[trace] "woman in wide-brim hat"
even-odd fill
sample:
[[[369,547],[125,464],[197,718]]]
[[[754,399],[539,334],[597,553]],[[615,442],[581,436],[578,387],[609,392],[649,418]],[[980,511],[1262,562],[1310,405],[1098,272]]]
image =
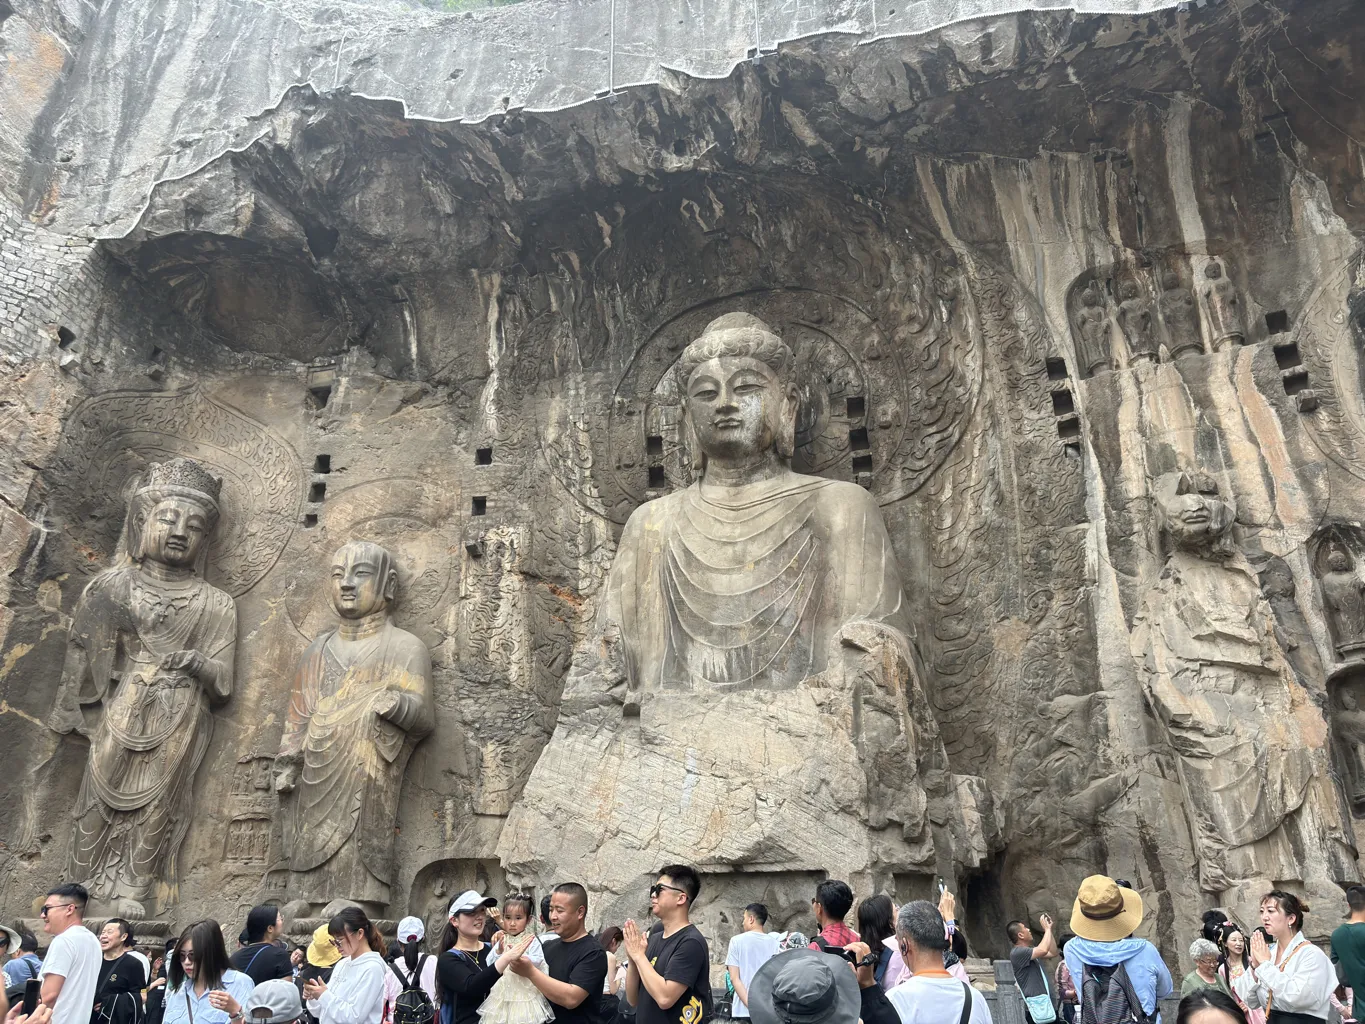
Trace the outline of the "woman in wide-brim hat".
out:
[[[1069,922],[1074,936],[1066,943],[1063,960],[1083,1001],[1087,968],[1105,970],[1122,965],[1143,1012],[1150,1016],[1156,1013],[1158,1001],[1173,992],[1173,983],[1169,970],[1154,946],[1146,940],[1132,936],[1143,920],[1144,910],[1142,898],[1136,891],[1107,876],[1094,875],[1082,880]]]
[[[1144,906],[1140,895],[1135,890],[1121,886],[1113,879],[1103,875],[1093,875],[1082,881],[1074,904],[1070,925],[1073,933],[1085,939],[1100,942],[1114,942],[1131,936],[1143,920]]]

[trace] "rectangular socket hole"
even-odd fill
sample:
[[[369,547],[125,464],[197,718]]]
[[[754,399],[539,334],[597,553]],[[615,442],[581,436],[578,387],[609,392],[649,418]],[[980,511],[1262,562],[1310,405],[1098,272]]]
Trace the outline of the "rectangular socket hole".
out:
[[[308,499],[309,503],[318,503],[325,501],[326,485],[324,482],[316,482],[311,484]]]
[[[1063,446],[1064,455],[1070,458],[1081,459],[1081,447],[1079,442],[1071,441],[1073,442],[1066,442]]]
[[[653,489],[663,488],[666,484],[666,474],[663,466],[657,465],[648,467],[648,486]]]
[[[1066,439],[1077,438],[1081,435],[1080,421],[1076,416],[1071,418],[1059,420],[1057,427],[1059,437]]]
[[[646,438],[646,454],[650,459],[662,458],[664,451],[663,436],[655,435],[651,435]]]
[[[853,458],[852,463],[852,470],[855,475],[866,473],[870,474],[873,469],[873,458],[869,455],[858,455]]]
[[[865,451],[870,449],[870,443],[867,429],[864,426],[849,430],[849,439],[851,447],[854,451]]]
[[[1301,355],[1295,342],[1281,345],[1276,345],[1273,349],[1278,367],[1282,370],[1288,370],[1301,365]]]
[[[306,528],[313,528],[317,526],[318,520],[318,515],[313,513],[304,514],[303,521],[303,526]]]
[[[846,405],[847,417],[850,419],[857,419],[865,416],[865,398],[862,396],[853,396],[846,399]]]
[[[316,408],[325,408],[329,403],[332,391],[332,387],[328,385],[313,387],[309,389],[310,395]]]
[[[313,472],[317,474],[329,474],[331,471],[330,458],[330,454],[319,454],[315,456]]]
[[[150,362],[162,364],[166,361],[165,353],[158,347],[154,346],[151,350],[148,357]]]
[[[1285,375],[1283,379],[1283,384],[1286,394],[1295,395],[1309,387],[1309,375],[1305,369]]]
[[[475,464],[481,466],[491,465],[493,460],[493,449],[491,446],[476,449],[475,456]]]
[[[1061,416],[1074,413],[1075,409],[1074,398],[1068,388],[1050,392],[1054,415]]]
[[[73,331],[64,326],[59,326],[57,331],[59,348],[64,350],[69,348],[74,342],[76,337]]]
[[[1286,310],[1279,310],[1266,313],[1265,320],[1268,331],[1271,335],[1286,333],[1289,331],[1289,317]]]
[[[482,516],[486,515],[487,509],[487,496],[473,496],[471,504],[471,514],[474,516]]]
[[[1065,360],[1059,357],[1047,358],[1045,363],[1047,376],[1049,380],[1063,380],[1068,377],[1068,373]]]

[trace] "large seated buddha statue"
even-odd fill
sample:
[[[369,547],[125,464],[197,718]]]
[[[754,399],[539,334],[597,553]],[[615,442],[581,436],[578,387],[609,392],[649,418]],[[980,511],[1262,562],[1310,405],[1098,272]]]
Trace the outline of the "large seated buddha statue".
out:
[[[499,852],[512,876],[525,881],[600,880],[607,918],[615,898],[632,914],[659,865],[682,860],[708,873],[828,872],[865,889],[892,885],[892,875],[952,875],[954,863],[976,862],[990,841],[989,808],[961,808],[981,788],[951,774],[921,684],[896,559],[876,501],[858,484],[799,474],[790,469],[799,404],[793,353],[771,328],[753,316],[733,312],[714,321],[685,349],[676,368],[686,425],[701,470],[693,484],[638,507],[624,529],[592,632],[574,654],[555,731],[504,829]]]

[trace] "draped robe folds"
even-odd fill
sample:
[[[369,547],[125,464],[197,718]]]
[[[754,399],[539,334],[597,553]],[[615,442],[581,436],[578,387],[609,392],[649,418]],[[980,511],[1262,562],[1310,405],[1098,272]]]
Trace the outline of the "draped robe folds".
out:
[[[609,579],[606,612],[608,624],[619,629],[628,653],[631,688],[703,691],[788,689],[824,671],[830,637],[849,620],[866,617],[907,633],[896,561],[879,509],[867,491],[855,484],[786,472],[774,479],[724,489],[696,484],[642,506],[627,523]]]
[[[104,571],[87,586],[74,612],[63,676],[51,725],[58,731],[90,734],[92,748],[75,810],[76,824],[68,873],[102,899],[146,899],[157,882],[175,880],[175,855],[188,828],[194,776],[209,744],[213,725],[209,702],[223,702],[231,693],[237,625],[233,598],[197,577],[169,582],[147,577],[137,565]],[[160,658],[180,650],[194,650],[218,666],[209,679],[199,681],[186,672],[161,670]],[[104,714],[92,733],[86,726],[80,706],[104,701]]]
[[[430,656],[426,646],[413,635],[386,623],[377,633],[346,644],[331,629],[310,643],[298,665],[280,755],[301,758],[302,770],[297,792],[289,854],[290,896],[323,903],[339,897],[362,902],[388,903],[392,875],[393,829],[403,775],[413,747],[434,727]],[[378,712],[396,695],[398,703],[382,717]]]

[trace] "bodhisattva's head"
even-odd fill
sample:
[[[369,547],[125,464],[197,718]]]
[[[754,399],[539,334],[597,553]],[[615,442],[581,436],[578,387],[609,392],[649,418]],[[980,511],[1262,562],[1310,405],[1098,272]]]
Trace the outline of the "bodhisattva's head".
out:
[[[1178,472],[1164,475],[1157,481],[1156,502],[1160,524],[1167,533],[1175,547],[1188,550],[1219,550],[1224,546],[1235,517],[1235,506],[1221,498],[1216,480],[1206,473]]]
[[[1333,545],[1328,552],[1327,560],[1329,569],[1335,572],[1347,572],[1353,568],[1353,561],[1349,553],[1341,545]]]
[[[791,350],[764,321],[746,313],[730,313],[715,320],[684,350],[679,362],[679,380],[684,382],[685,410],[693,435],[706,458],[720,463],[742,464],[770,452],[786,462],[794,454],[798,391],[793,379],[795,360]]]
[[[330,592],[333,606],[341,617],[347,619],[360,619],[388,609],[396,595],[397,577],[389,552],[378,544],[362,541],[351,541],[339,548],[333,555]]]
[[[196,463],[188,459],[179,458],[149,466],[133,495],[134,518],[141,522],[136,557],[176,568],[189,568],[194,566],[219,518],[218,498],[222,482]]]

